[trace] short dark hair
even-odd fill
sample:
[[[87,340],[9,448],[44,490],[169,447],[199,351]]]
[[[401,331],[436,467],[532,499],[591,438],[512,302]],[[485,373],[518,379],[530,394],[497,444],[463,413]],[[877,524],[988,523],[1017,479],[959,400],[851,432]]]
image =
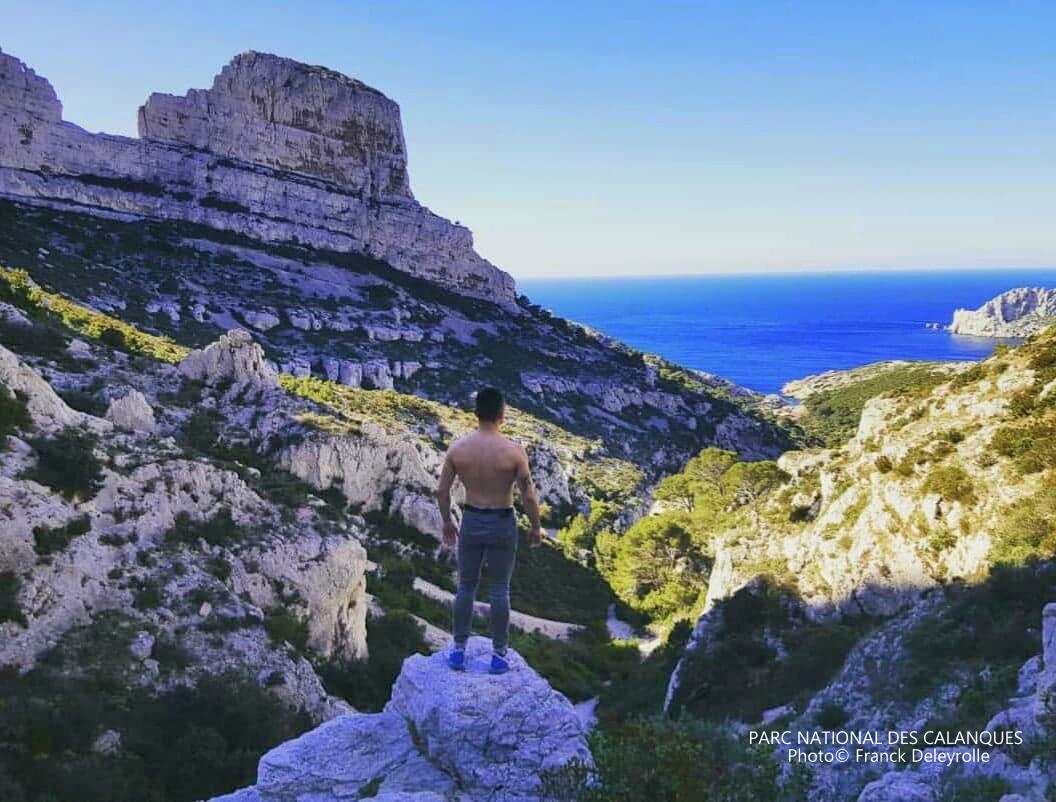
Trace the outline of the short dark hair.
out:
[[[477,391],[475,409],[477,418],[481,421],[490,422],[497,422],[504,412],[505,402],[501,391],[494,387],[488,386]]]

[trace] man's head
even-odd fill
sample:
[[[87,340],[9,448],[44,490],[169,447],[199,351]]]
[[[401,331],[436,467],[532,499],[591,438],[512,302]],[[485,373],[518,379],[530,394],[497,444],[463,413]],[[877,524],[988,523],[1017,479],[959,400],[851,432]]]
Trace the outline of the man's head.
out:
[[[504,420],[505,404],[502,394],[496,387],[484,387],[476,393],[476,416],[481,423],[499,424]]]

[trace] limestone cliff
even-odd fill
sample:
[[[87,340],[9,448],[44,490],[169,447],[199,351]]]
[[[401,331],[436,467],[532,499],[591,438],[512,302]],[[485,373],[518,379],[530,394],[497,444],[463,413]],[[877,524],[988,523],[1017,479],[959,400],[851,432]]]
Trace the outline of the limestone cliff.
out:
[[[409,187],[406,152],[398,105],[373,88],[335,72],[267,54],[244,52],[223,68],[210,90],[192,90],[184,97],[153,94],[139,112],[140,139],[90,133],[62,119],[62,107],[51,84],[13,56],[0,52],[0,195],[58,208],[74,208],[126,219],[147,218],[193,222],[270,243],[294,242],[332,251],[370,254],[405,272],[499,304],[513,305],[514,280],[474,252],[469,230],[433,214],[414,200]]]
[[[1021,339],[1040,332],[1056,320],[1056,289],[1049,289],[1033,287],[1012,289],[988,301],[976,310],[958,309],[954,312],[952,323],[947,329],[955,334],[984,337]]]

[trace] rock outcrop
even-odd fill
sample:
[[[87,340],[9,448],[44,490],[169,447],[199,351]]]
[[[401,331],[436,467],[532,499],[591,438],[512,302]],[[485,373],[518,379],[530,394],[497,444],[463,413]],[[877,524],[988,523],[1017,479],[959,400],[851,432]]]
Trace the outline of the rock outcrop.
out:
[[[1012,289],[988,301],[976,310],[956,309],[949,331],[956,334],[996,338],[1024,338],[1040,332],[1056,321],[1056,289],[1034,288]]]
[[[180,363],[179,367],[182,374],[191,380],[200,381],[211,386],[229,382],[238,386],[260,389],[277,387],[277,372],[267,364],[262,347],[255,343],[249,333],[239,329],[235,329],[221,336],[219,340],[201,349],[190,352]]]
[[[73,208],[125,219],[148,218],[196,223],[270,243],[294,242],[325,250],[367,254],[404,271],[462,292],[513,307],[514,280],[474,252],[471,231],[432,213],[414,199],[409,188],[404,140],[398,104],[368,86],[332,71],[267,54],[248,52],[235,57],[219,74],[210,90],[192,90],[184,97],[153,94],[139,112],[140,139],[90,133],[62,119],[62,107],[51,84],[13,56],[0,52],[0,195],[61,209]]]
[[[589,765],[591,759],[583,726],[572,704],[510,650],[511,672],[496,677],[487,673],[491,642],[474,636],[467,646],[468,669],[464,674],[450,671],[442,654],[409,656],[393,687],[391,700],[381,714],[342,716],[266,754],[260,761],[256,786],[214,800],[218,802],[327,802],[366,797],[389,802],[540,802],[543,773],[576,762]]]

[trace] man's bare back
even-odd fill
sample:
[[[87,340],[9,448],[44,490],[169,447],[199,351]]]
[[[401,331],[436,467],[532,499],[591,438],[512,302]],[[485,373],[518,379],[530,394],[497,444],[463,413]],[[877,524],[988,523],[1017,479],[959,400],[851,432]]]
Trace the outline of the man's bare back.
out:
[[[449,448],[446,458],[466,489],[466,504],[482,508],[499,508],[512,506],[514,485],[519,475],[528,475],[528,460],[524,447],[498,433],[478,430],[455,441]]]
[[[533,546],[541,543],[542,535],[539,517],[539,501],[531,476],[528,456],[523,446],[503,436],[499,431],[504,419],[505,406],[500,393],[493,388],[487,388],[483,393],[490,396],[489,407],[481,411],[480,405],[481,397],[478,393],[478,430],[456,440],[449,448],[445,458],[437,490],[437,494],[443,525],[443,543],[450,548],[457,542],[458,533],[451,516],[450,492],[456,476],[462,481],[466,491],[466,505],[481,509],[512,508],[514,486],[519,490],[525,511],[531,522],[529,540]]]

